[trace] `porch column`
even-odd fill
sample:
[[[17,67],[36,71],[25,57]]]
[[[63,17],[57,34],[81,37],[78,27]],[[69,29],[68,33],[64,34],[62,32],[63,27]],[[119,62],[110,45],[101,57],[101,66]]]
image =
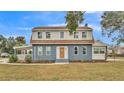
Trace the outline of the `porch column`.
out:
[[[15,52],[17,52],[15,48],[14,51],[15,56],[17,53]]]

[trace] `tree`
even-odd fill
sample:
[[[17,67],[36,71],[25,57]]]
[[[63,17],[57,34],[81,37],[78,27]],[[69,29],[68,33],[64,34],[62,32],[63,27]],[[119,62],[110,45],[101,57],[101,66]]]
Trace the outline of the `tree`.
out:
[[[16,42],[16,45],[19,46],[24,45],[26,42],[25,37],[21,36],[19,36],[15,38]]]
[[[14,49],[13,48],[16,44],[20,46],[21,45],[25,44],[25,38],[21,36],[17,37],[16,36],[16,40],[14,37],[5,38],[4,36],[0,35],[0,54],[4,52],[11,54],[12,54],[14,53]]]
[[[7,52],[7,39],[1,35],[0,36],[0,53],[5,52]]]
[[[112,51],[112,56],[114,60],[115,63],[116,52],[115,48],[113,48]]]
[[[112,11],[110,12],[104,12],[101,18],[102,18],[101,24],[102,32],[103,36],[112,37],[112,41],[116,41],[118,45],[119,44],[123,42],[124,42],[124,12],[120,11],[116,12],[118,11]]]
[[[66,26],[67,29],[69,30],[70,34],[74,34],[72,33],[77,31],[76,30],[78,27],[81,22],[82,24],[83,19],[84,20],[83,16],[85,12],[79,11],[71,11],[67,12],[67,15],[65,16],[67,25]]]
[[[14,38],[15,37],[9,37],[7,40],[7,45],[8,51],[11,55],[12,54],[14,53],[14,49],[13,48],[16,44],[16,42]]]

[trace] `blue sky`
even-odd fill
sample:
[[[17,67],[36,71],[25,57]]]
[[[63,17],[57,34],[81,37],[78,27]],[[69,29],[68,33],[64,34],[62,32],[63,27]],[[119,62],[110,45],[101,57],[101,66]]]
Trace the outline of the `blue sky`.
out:
[[[58,12],[53,11],[49,12],[50,11],[29,11],[31,12],[24,11],[26,12],[22,11],[8,11],[2,12],[1,10],[0,15],[0,34],[1,34],[6,37],[12,36],[16,37],[17,36],[25,36],[26,39],[26,43],[29,44],[30,42],[31,30],[33,27],[42,26],[61,26],[65,25],[65,18],[66,12],[62,12],[56,11]],[[104,37],[101,35],[100,23],[102,12],[88,11],[90,12],[86,12],[84,17],[85,19],[83,23],[82,24],[88,23],[89,26],[93,27],[94,30],[93,31],[94,38],[97,39],[102,40],[103,42],[111,44],[111,39]]]

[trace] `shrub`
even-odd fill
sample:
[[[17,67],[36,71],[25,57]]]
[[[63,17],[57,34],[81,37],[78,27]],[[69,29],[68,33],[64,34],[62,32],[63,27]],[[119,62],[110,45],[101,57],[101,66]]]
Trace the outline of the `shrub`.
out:
[[[12,63],[17,62],[18,59],[16,55],[10,55],[9,58],[9,62]]]
[[[27,63],[31,63],[32,61],[32,56],[30,55],[26,55],[25,60]]]

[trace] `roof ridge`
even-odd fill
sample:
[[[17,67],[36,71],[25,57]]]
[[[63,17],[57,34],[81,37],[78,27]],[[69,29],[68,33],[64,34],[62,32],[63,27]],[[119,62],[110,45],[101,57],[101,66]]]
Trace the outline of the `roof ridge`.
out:
[[[44,30],[45,29],[56,30],[60,29],[65,30],[67,30],[66,26],[38,26],[40,27],[35,27],[31,30],[43,29]],[[91,29],[93,28],[84,26],[80,26],[76,29],[82,29],[93,30]]]

